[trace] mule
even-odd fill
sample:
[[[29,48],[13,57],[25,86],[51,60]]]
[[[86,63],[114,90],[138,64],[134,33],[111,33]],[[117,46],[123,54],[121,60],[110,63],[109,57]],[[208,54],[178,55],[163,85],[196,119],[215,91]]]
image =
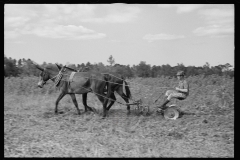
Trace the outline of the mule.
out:
[[[106,76],[100,73],[94,72],[76,72],[71,82],[68,81],[69,75],[69,71],[68,70],[64,71],[65,68],[69,69],[68,67],[64,66],[65,67],[60,67],[60,66],[56,64],[57,65],[50,64],[43,68],[36,64],[33,65],[37,66],[35,67],[41,71],[40,75],[40,79],[38,83],[38,87],[42,88],[45,83],[49,80],[51,80],[55,83],[56,87],[60,89],[60,94],[57,99],[55,103],[55,112],[57,115],[58,111],[58,104],[61,99],[67,94],[69,94],[70,95],[79,115],[81,114],[76,99],[75,94],[82,94],[82,102],[85,108],[85,113],[87,110],[94,111],[94,109],[88,106],[87,103],[87,95],[89,92],[93,92],[98,98],[102,104],[103,106],[103,117],[106,117],[106,108],[107,104],[105,102],[106,94],[104,93],[104,89],[106,86],[107,81]]]
[[[128,112],[128,114],[130,114],[130,110],[129,99],[131,99],[131,93],[128,84],[125,80],[125,78],[121,75],[115,73],[109,74],[111,73],[104,73],[105,76],[107,81],[107,97],[111,98],[110,103],[106,109],[108,112],[109,110],[116,100],[116,98],[114,92],[115,91],[119,94],[126,103]],[[108,101],[108,99],[105,99],[105,101],[104,105],[107,105]],[[123,90],[124,88],[125,85],[126,95]],[[112,101],[113,100],[115,101]]]

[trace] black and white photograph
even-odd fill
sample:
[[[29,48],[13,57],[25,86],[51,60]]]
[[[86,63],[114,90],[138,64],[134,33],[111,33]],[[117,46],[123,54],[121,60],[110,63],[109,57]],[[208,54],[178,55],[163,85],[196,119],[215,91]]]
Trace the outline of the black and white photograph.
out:
[[[234,158],[234,84],[235,52],[235,4],[216,4],[205,1],[206,4],[147,4],[129,3],[43,4],[32,3],[20,4],[8,3],[4,4],[4,157],[25,157],[38,158],[61,157],[68,158],[72,157],[81,158]]]

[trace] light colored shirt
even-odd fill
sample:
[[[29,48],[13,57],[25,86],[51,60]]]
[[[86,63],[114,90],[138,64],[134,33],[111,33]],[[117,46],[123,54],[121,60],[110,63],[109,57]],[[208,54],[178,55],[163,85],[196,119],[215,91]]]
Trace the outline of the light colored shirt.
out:
[[[186,80],[183,80],[179,81],[179,83],[178,88],[183,89],[187,89],[188,91],[188,92],[184,92],[178,91],[180,92],[186,94],[187,97],[189,95],[189,85],[187,81]]]

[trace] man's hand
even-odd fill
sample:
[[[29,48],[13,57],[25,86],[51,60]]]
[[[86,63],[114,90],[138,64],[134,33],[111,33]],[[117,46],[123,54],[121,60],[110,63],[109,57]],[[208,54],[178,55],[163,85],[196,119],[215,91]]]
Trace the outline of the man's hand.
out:
[[[175,88],[177,91],[184,92],[188,92],[188,90],[186,89],[181,89],[177,87]]]

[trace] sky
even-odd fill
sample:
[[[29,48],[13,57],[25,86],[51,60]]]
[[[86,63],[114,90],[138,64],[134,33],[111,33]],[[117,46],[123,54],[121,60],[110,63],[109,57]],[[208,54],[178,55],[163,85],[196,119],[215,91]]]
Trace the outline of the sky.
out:
[[[73,64],[80,64],[89,62],[93,64],[103,63],[105,65],[109,65],[108,58],[112,55],[116,63],[129,66],[138,65],[142,60],[151,66],[167,65],[175,66],[182,63],[186,66],[203,66],[207,62],[212,66],[229,63],[234,67],[234,4],[132,4],[116,3],[114,4],[6,4],[4,10],[4,55],[16,59],[29,58],[37,63],[41,64],[44,62],[50,63]]]

